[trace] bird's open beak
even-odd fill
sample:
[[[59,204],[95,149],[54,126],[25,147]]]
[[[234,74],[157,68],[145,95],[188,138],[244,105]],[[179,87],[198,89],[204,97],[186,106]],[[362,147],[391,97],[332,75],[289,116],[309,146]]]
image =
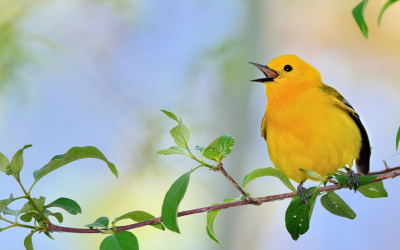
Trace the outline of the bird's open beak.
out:
[[[278,75],[276,72],[269,68],[265,65],[262,65],[257,63],[249,62],[251,64],[255,66],[259,69],[265,74],[266,78],[263,78],[251,80],[251,81],[256,82],[269,82],[274,80]]]

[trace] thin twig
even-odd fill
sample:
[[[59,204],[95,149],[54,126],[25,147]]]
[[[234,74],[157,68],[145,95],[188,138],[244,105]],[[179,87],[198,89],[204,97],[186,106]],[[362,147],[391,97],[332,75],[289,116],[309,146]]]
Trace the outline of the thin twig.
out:
[[[222,163],[219,163],[215,169],[213,169],[217,172],[220,172],[235,186],[244,197],[248,197],[248,195],[246,193],[238,183],[228,174],[224,168]]]
[[[219,163],[216,168],[213,169],[216,171],[218,171],[222,173],[236,188],[242,195],[246,200],[248,203],[256,205],[261,205],[261,202],[256,198],[251,197],[247,195],[247,194],[239,184],[230,176],[224,168],[222,163]]]
[[[386,170],[389,171],[390,169],[387,164],[385,160],[383,160]]]
[[[400,166],[392,168],[391,168],[380,171],[375,172],[371,172],[367,175],[378,175],[386,173],[391,172],[398,170],[400,170]]]
[[[218,210],[226,209],[239,206],[247,205],[250,204],[246,201],[237,201],[229,203],[195,209],[184,211],[178,213],[178,217],[211,211]],[[73,228],[63,227],[51,224],[49,224],[46,232],[57,232],[80,233],[101,233],[101,231],[94,229],[87,229]],[[158,223],[162,222],[160,217],[159,217],[151,220],[141,222],[129,225],[116,227],[117,231],[124,231]],[[256,198],[262,203],[271,202],[273,201],[282,200],[293,197],[298,192],[293,192],[289,193]],[[392,168],[388,171],[385,170],[383,174],[379,175],[373,182],[375,182],[390,178],[394,178],[400,175],[400,167],[395,167],[397,168]],[[319,188],[319,192],[335,191],[341,189],[339,184],[323,187]],[[344,184],[342,188],[348,188],[350,187]]]

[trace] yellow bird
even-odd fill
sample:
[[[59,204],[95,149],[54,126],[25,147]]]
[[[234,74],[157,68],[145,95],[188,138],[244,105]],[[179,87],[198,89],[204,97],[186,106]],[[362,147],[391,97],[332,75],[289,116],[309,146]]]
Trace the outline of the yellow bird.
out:
[[[328,174],[346,167],[350,178],[353,178],[356,190],[358,185],[355,173],[350,169],[355,159],[358,173],[365,175],[369,173],[369,165],[371,150],[367,133],[360,120],[359,116],[347,100],[335,89],[323,83],[319,71],[295,55],[284,55],[274,59],[267,65],[251,63],[262,71],[267,77],[251,81],[264,83],[268,102],[261,126],[261,135],[266,140],[270,158],[277,169],[299,184],[297,190],[302,200],[308,205],[304,192],[309,192],[301,185],[308,179],[313,179],[299,169],[312,170],[324,177]]]

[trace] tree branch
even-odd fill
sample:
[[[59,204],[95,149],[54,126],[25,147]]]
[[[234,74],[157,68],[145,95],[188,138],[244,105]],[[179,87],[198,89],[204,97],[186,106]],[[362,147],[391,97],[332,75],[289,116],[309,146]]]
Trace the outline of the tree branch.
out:
[[[215,170],[213,171],[220,172],[235,186],[235,187],[242,195],[248,203],[255,205],[261,205],[261,201],[256,198],[251,197],[247,195],[247,194],[239,184],[230,176],[224,168],[222,163],[219,163],[217,167],[213,169]]]
[[[200,208],[184,211],[178,213],[178,217],[217,210],[227,209],[229,208],[246,205],[249,205],[250,203],[246,201],[236,201],[234,202]],[[43,231],[52,233],[55,232],[82,233],[103,233],[96,229],[88,229],[72,228],[57,226],[58,225],[49,224],[47,229]],[[369,174],[372,175],[380,174],[373,182],[375,182],[387,179],[394,178],[400,175],[400,166],[398,167],[390,168],[383,171],[375,172]],[[116,227],[116,231],[124,231],[141,227],[158,223],[161,223],[161,217],[129,225]],[[282,200],[293,197],[297,192],[288,193],[282,194],[263,197],[255,198],[256,199],[263,203],[275,201]],[[337,184],[319,188],[320,193],[322,192],[333,191],[341,189],[338,183]],[[348,188],[350,187],[344,184],[342,188]]]

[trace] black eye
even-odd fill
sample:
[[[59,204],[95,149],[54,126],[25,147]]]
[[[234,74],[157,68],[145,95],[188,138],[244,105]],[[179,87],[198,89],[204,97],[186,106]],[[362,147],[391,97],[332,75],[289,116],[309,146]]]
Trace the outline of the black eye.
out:
[[[285,71],[289,72],[293,70],[292,66],[290,65],[285,65],[284,68]]]

